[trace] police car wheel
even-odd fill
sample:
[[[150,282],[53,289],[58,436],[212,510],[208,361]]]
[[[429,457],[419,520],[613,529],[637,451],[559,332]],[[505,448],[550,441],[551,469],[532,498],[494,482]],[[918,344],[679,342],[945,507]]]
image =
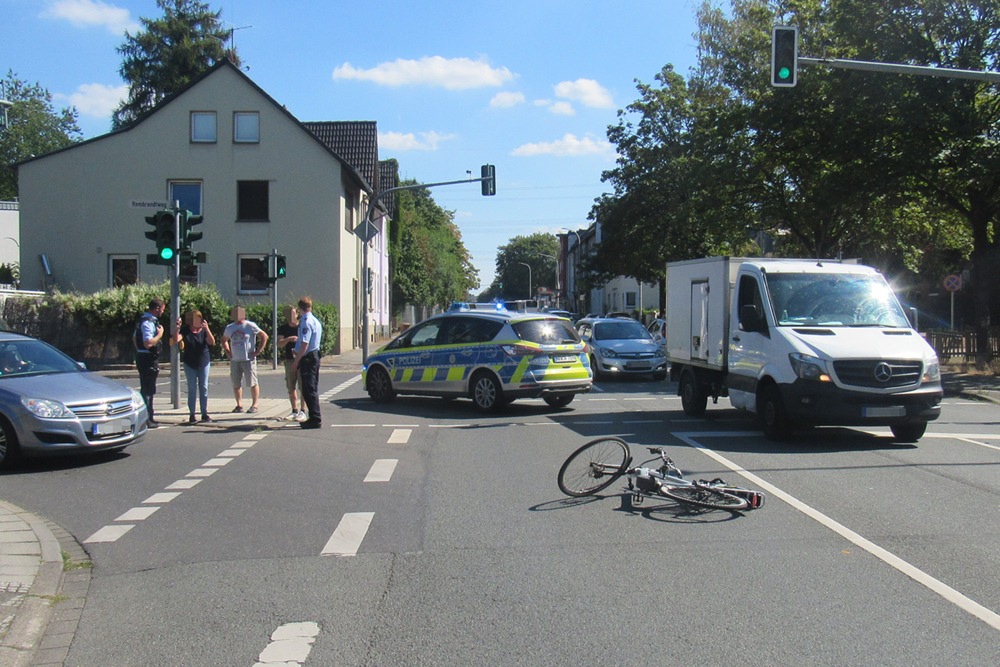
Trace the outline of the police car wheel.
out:
[[[375,367],[371,371],[368,377],[368,384],[367,388],[370,398],[377,403],[387,403],[392,401],[396,398],[396,393],[392,388],[391,380],[387,372],[382,367]]]
[[[490,412],[498,410],[505,405],[502,388],[500,384],[493,375],[487,372],[481,372],[473,378],[472,385],[472,398],[476,407],[480,410],[486,412]]]

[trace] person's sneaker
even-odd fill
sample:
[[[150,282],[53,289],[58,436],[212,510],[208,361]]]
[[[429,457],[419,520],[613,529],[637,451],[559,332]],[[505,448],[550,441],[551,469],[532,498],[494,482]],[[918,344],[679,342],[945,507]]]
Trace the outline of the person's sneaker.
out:
[[[298,418],[299,413],[295,411],[293,411],[283,419],[288,420],[297,420]]]
[[[150,429],[156,429],[160,427],[160,425],[158,422],[151,420],[150,419],[147,423],[147,428]]]
[[[302,422],[306,420],[307,416],[305,411],[300,411],[295,414],[294,419],[297,421]]]
[[[318,420],[307,420],[300,423],[300,427],[303,429],[317,429],[321,428],[321,422]]]
[[[211,417],[207,414],[203,414],[200,421],[203,422],[211,422],[213,421]]]
[[[194,414],[191,414],[187,423],[192,424],[198,423]]]

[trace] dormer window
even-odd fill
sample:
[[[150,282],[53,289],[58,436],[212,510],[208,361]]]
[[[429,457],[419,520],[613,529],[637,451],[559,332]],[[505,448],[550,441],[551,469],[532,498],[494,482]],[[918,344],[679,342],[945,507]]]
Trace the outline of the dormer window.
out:
[[[191,140],[192,143],[213,143],[217,142],[217,112],[195,111],[190,114]]]

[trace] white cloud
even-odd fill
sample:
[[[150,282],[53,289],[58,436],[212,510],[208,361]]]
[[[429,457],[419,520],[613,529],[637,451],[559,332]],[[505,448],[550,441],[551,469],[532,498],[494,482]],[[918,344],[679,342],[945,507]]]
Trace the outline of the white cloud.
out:
[[[489,106],[495,108],[509,108],[521,104],[525,102],[525,97],[523,93],[517,92],[500,92],[491,99]]]
[[[481,60],[476,61],[466,58],[456,58],[448,59],[438,56],[434,56],[413,60],[398,59],[394,61],[382,63],[370,69],[359,69],[346,62],[334,69],[332,78],[369,81],[386,86],[420,85],[437,86],[452,90],[458,90],[499,86],[513,79],[514,75],[506,67],[496,68]]]
[[[43,13],[41,17],[67,21],[76,27],[83,28],[96,26],[105,28],[110,32],[117,35],[123,34],[127,30],[134,33],[141,27],[138,21],[132,19],[128,9],[118,7],[96,0],[58,0],[51,3]]]
[[[378,133],[379,147],[389,150],[409,151],[409,150],[432,151],[437,150],[442,142],[455,138],[455,134],[444,134],[433,131],[416,133],[406,133],[392,132]]]
[[[561,82],[554,87],[556,96],[562,98],[578,102],[588,107],[599,108],[614,108],[613,99],[609,91],[594,80],[581,78],[574,81],[567,81]]]
[[[515,156],[530,157],[542,155],[550,155],[562,157],[569,156],[600,155],[613,155],[615,150],[612,144],[604,140],[596,140],[590,137],[580,137],[567,133],[560,139],[550,142],[529,143],[521,145],[511,153]]]
[[[548,110],[552,113],[558,115],[572,116],[576,113],[574,108],[569,102],[559,101],[548,106]]]
[[[74,93],[67,95],[56,95],[52,97],[66,100],[84,116],[110,119],[113,112],[128,95],[128,85],[110,86],[96,84],[84,84],[78,87]]]

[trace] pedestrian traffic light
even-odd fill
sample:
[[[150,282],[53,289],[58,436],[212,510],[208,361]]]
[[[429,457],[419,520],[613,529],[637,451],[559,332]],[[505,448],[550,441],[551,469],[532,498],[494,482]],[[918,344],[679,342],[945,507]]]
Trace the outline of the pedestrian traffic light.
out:
[[[145,232],[146,238],[153,240],[156,244],[156,257],[159,263],[171,264],[178,249],[177,244],[174,212],[167,210],[161,210],[150,216],[145,217],[146,223],[155,227],[154,231]]]
[[[795,87],[797,79],[797,53],[798,27],[774,26],[772,32],[772,47],[771,82],[773,87]]]
[[[276,255],[275,275],[275,279],[281,279],[286,277],[286,256],[282,255]]]
[[[496,194],[495,169],[495,165],[487,164],[481,166],[481,176],[482,196],[492,196]]]
[[[203,232],[196,232],[192,231],[192,227],[203,223],[203,216],[194,214],[186,210],[181,212],[181,238],[180,249],[186,251],[191,250],[193,242],[200,240],[203,236]]]

